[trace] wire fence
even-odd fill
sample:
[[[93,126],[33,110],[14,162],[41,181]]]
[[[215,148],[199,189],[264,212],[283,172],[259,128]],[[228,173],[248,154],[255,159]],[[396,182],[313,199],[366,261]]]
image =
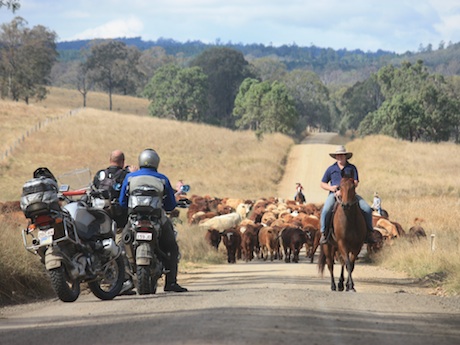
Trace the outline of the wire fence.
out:
[[[3,152],[1,153],[0,158],[0,162],[4,162],[10,157],[11,157],[16,148],[26,140],[29,136],[45,127],[51,123],[61,120],[70,116],[74,116],[74,115],[78,114],[81,108],[77,108],[69,111],[68,113],[58,116],[46,119],[37,123],[31,128],[15,139],[13,143]]]

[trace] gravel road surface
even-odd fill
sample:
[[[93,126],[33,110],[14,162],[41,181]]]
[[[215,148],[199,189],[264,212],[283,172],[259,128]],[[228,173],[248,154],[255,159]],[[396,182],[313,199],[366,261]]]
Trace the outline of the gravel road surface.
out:
[[[101,301],[89,293],[83,293],[75,303],[68,303],[52,300],[0,309],[0,345],[42,344],[52,345],[101,344],[265,344],[395,344],[414,345],[425,344],[448,345],[460,344],[460,298],[438,296],[434,290],[400,274],[376,267],[358,260],[354,273],[356,292],[331,292],[328,269],[322,278],[318,273],[316,263],[310,264],[303,253],[298,264],[257,260],[247,263],[240,261],[236,264],[216,265],[179,273],[179,282],[189,288],[189,292],[180,294],[159,292],[155,295],[143,296],[120,296],[111,301]],[[292,151],[285,176],[280,185],[280,196],[291,197],[295,182],[303,182],[308,202],[322,202],[325,196],[319,185],[320,176],[331,160],[326,154],[335,147],[325,144],[321,143],[297,145]],[[312,160],[318,166],[311,166]]]

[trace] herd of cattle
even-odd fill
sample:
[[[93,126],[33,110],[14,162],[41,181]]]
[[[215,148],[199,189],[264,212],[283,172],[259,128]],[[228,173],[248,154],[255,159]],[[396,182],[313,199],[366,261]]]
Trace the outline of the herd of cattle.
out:
[[[194,195],[189,198],[190,203],[187,212],[187,221],[190,226],[198,226],[205,231],[204,237],[208,244],[218,250],[220,243],[224,244],[228,263],[234,263],[238,260],[250,261],[256,258],[266,260],[283,260],[287,262],[298,262],[300,250],[305,246],[306,257],[312,262],[320,241],[320,221],[321,205],[311,203],[302,204],[292,200],[280,200],[276,198],[262,198],[256,201],[230,198],[221,198]],[[395,239],[407,236],[412,240],[427,237],[422,225],[423,219],[416,218],[413,225],[407,233],[398,222],[390,220],[386,212],[383,217],[374,212],[373,219],[375,244],[367,245],[368,254],[376,253],[386,245],[391,245]]]
[[[189,198],[189,206],[187,210],[187,221],[190,226],[195,225],[205,230],[205,240],[217,250],[222,242],[227,253],[227,262],[234,263],[238,260],[252,261],[255,257],[265,260],[280,260],[284,258],[285,262],[298,262],[300,250],[305,247],[306,256],[312,263],[321,237],[319,219],[322,205],[310,203],[302,204],[292,200],[283,201],[273,197],[269,198],[262,198],[256,201],[230,198],[221,198],[194,195]],[[368,254],[376,253],[387,245],[392,245],[394,240],[401,237],[407,237],[412,240],[427,237],[421,224],[424,220],[416,218],[413,225],[406,234],[399,223],[389,219],[388,215],[383,216],[373,213],[373,219],[375,244],[367,245]],[[0,203],[0,221],[7,219],[15,222],[20,226],[25,220],[18,202],[10,202]]]

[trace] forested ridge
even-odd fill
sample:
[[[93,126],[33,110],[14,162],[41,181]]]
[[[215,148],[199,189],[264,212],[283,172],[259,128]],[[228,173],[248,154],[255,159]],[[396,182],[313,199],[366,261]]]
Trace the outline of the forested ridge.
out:
[[[18,17],[10,23],[2,24],[0,30],[0,52],[1,97],[28,103],[30,99],[45,99],[47,85],[76,89],[82,94],[82,106],[86,106],[87,94],[95,90],[108,93],[108,109],[113,110],[112,94],[117,94],[143,97],[150,100],[149,114],[153,116],[204,123],[235,129],[250,129],[261,139],[264,133],[279,132],[301,138],[309,130],[337,131],[354,135],[383,134],[411,141],[459,141],[460,105],[460,75],[459,44],[441,42],[435,50],[431,44],[420,48],[418,52],[395,53],[381,50],[374,52],[339,50],[314,46],[300,47],[294,43],[277,47],[258,44],[222,43],[206,44],[199,41],[178,42],[172,39],[161,38],[155,41],[143,41],[140,37],[84,41],[56,42],[56,35],[41,25],[29,28],[22,18]]]

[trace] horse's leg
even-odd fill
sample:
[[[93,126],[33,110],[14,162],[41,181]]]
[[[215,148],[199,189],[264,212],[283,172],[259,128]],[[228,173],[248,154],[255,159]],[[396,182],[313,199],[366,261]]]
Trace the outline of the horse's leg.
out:
[[[343,262],[341,265],[341,273],[338,284],[338,289],[339,291],[343,291],[344,289],[344,268],[345,266]]]
[[[328,248],[325,252],[326,256],[326,262],[330,273],[331,281],[331,289],[332,291],[336,291],[336,285],[334,277],[333,269],[334,263],[334,257],[335,253],[331,246],[329,245],[323,245]]]
[[[352,277],[352,273],[354,269],[355,261],[356,258],[354,254],[351,254],[349,258],[348,256],[346,263],[347,267],[348,275],[346,286],[346,291],[351,291],[356,292],[355,288],[354,287],[354,283]]]

